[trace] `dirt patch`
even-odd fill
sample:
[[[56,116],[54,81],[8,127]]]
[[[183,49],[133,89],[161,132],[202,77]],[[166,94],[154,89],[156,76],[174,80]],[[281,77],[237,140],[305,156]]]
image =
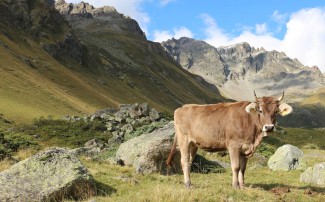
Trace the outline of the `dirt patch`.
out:
[[[274,193],[276,195],[283,195],[283,194],[291,192],[290,189],[291,188],[285,187],[275,187],[271,189],[270,192]]]

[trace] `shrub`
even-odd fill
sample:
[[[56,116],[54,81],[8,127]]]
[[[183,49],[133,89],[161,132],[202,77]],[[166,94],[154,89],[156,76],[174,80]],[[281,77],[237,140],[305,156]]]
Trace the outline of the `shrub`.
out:
[[[0,160],[2,160],[7,157],[9,157],[14,153],[12,152],[16,152],[20,149],[29,148],[39,148],[39,146],[37,142],[30,136],[23,133],[0,133]]]
[[[274,154],[276,150],[272,145],[262,142],[261,145],[258,146],[256,152],[267,158],[268,158]]]

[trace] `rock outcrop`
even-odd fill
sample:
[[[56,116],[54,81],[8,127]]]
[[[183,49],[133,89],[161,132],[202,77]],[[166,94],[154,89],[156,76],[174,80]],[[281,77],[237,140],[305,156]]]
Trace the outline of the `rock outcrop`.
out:
[[[301,170],[305,168],[305,164],[302,159],[303,155],[303,151],[296,147],[288,144],[282,146],[277,149],[273,156],[270,157],[267,164],[270,169],[274,171],[279,170],[285,171],[296,170]]]
[[[66,197],[76,199],[82,199],[95,194],[95,188],[93,179],[77,157],[68,150],[60,148],[55,148],[42,152],[34,156],[20,162],[14,165],[10,168],[0,173],[0,201],[61,201]]]
[[[325,162],[323,162],[321,163],[315,164],[313,167],[309,167],[301,174],[300,179],[301,182],[308,183],[314,185],[325,187]]]
[[[104,23],[103,26],[109,26],[117,32],[124,30],[142,37],[145,39],[145,33],[141,29],[136,21],[122,14],[117,12],[115,8],[110,6],[106,6],[98,8],[96,8],[88,3],[82,2],[77,4],[67,3],[63,0],[58,0],[55,4],[55,8],[63,15],[67,18],[66,19],[72,23],[76,21],[79,21],[79,26],[86,26],[93,22],[100,23]],[[85,20],[82,24],[78,19],[85,18]]]

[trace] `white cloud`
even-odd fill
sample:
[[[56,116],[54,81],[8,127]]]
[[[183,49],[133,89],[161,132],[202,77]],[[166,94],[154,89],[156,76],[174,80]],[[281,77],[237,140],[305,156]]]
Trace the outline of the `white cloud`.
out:
[[[158,42],[167,41],[169,39],[173,38],[178,39],[182,37],[186,37],[193,38],[193,34],[188,28],[184,27],[179,27],[181,28],[174,28],[172,32],[164,30],[155,30],[153,36],[154,34],[154,39],[152,40]]]
[[[325,42],[325,7],[321,8],[303,9],[298,12],[291,15],[288,23],[287,24],[287,31],[284,38],[282,42],[282,49],[290,56],[295,57],[302,61],[303,64],[310,66],[317,65],[325,73],[325,56],[324,52]]]
[[[139,24],[142,30],[146,33],[148,33],[148,26],[150,22],[150,18],[148,14],[142,10],[141,6],[144,2],[148,2],[152,0],[86,0],[84,1],[96,7],[107,6],[112,6],[116,8],[119,13],[122,13],[136,20]],[[66,0],[66,2],[71,3],[79,3],[83,0]]]
[[[221,29],[218,26],[215,20],[210,16],[206,14],[202,14],[201,17],[206,25],[206,29],[204,31],[207,37],[206,42],[217,47],[218,46],[222,46],[229,45],[229,38],[225,32]]]
[[[282,14],[277,10],[273,12],[272,16],[272,20],[278,24],[277,27],[276,33],[277,32],[281,32],[281,31],[283,27],[286,23],[288,18],[288,14],[287,13],[283,14]]]
[[[262,23],[264,24],[256,24],[256,34],[260,35],[268,33],[267,32],[267,27],[266,23]]]
[[[277,10],[275,11],[274,11],[272,15],[272,19],[276,22],[281,24],[285,24],[286,21],[288,17],[288,14],[282,14]]]
[[[251,46],[258,47],[263,47],[267,50],[276,50],[285,52],[289,57],[299,59],[304,65],[311,66],[317,65],[323,73],[325,70],[325,56],[324,52],[325,42],[325,8],[320,8],[304,9],[292,14],[289,19],[286,25],[286,32],[284,37],[282,40],[275,38],[272,34],[267,32],[266,25],[256,25],[256,34],[249,30],[243,31],[239,36],[231,37],[217,26],[217,24],[214,19],[205,14],[203,20],[206,25],[205,34],[206,32],[206,37],[205,41],[216,47],[230,45],[235,44],[233,43],[248,42]]]

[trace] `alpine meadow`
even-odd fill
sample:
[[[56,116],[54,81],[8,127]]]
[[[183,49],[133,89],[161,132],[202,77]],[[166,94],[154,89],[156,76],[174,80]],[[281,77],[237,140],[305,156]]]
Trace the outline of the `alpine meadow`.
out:
[[[245,41],[227,46],[216,47],[201,39],[190,36],[171,37],[161,42],[150,41],[146,34],[147,28],[131,17],[108,4],[98,8],[86,2],[73,3],[63,0],[0,0],[0,201],[205,201],[325,201],[325,75],[319,67],[306,65],[298,59],[289,57],[285,52],[256,47]],[[161,7],[176,1],[161,1]]]

